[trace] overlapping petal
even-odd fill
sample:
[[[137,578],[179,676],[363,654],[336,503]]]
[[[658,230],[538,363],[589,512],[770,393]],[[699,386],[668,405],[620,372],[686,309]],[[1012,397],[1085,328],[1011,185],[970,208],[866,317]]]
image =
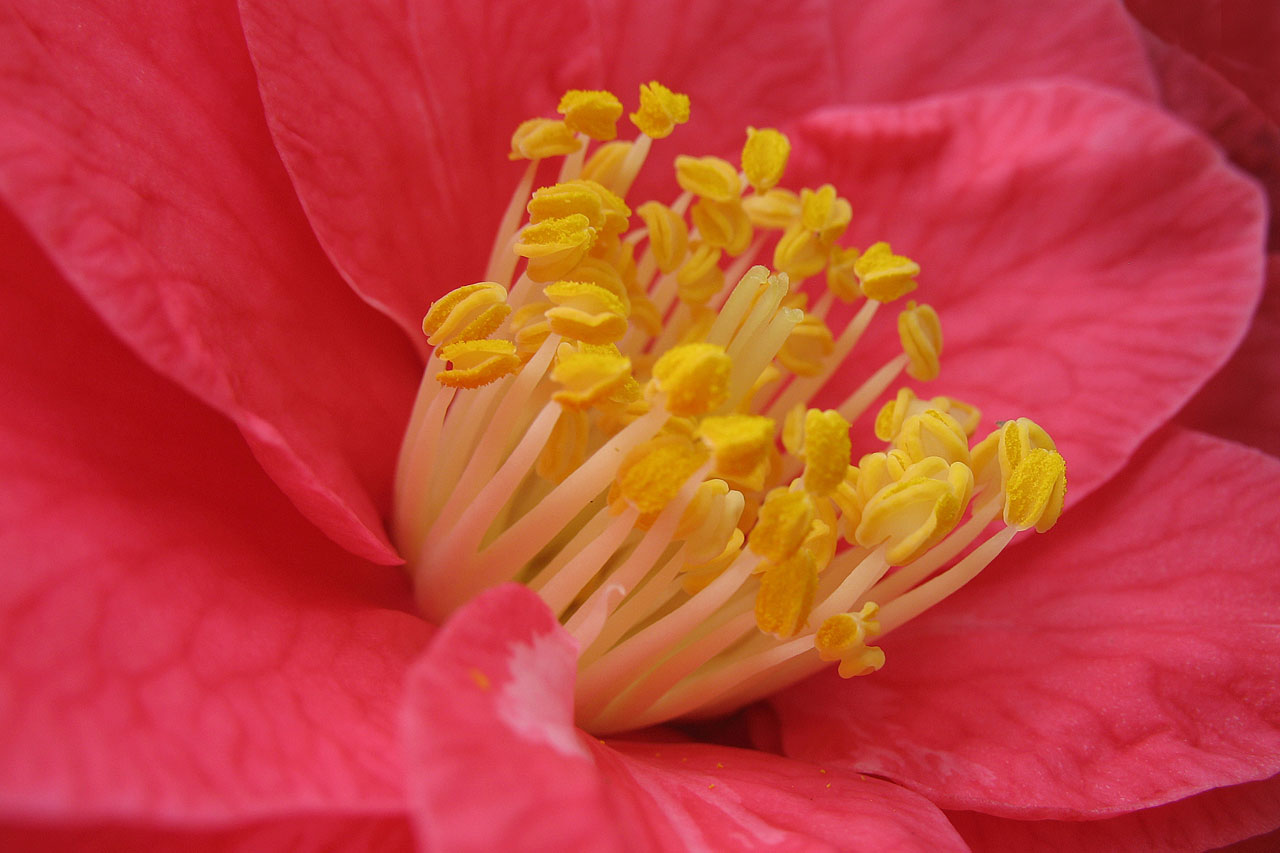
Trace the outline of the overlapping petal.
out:
[[[262,465],[308,517],[356,554],[387,563],[398,560],[381,527],[390,501],[389,472],[415,384],[416,358],[394,329],[355,298],[323,258],[271,143],[233,3],[149,5],[114,0],[100,3],[10,3],[0,14],[0,193],[71,283],[116,332],[152,366],[235,420]]]
[[[1052,534],[997,561],[968,588],[883,642],[889,662],[874,678],[844,683],[828,673],[777,697],[786,752],[803,758],[840,756],[842,765],[900,780],[946,807],[1026,818],[1100,818],[1180,799],[1207,789],[1270,776],[1280,770],[1280,698],[1275,689],[1280,658],[1280,540],[1280,461],[1232,443],[1173,427],[1152,441],[1119,478],[1064,518]]]
[[[1244,334],[1261,287],[1264,205],[1255,187],[1237,174],[1208,142],[1158,110],[1115,93],[1067,84],[1035,84],[941,98],[900,107],[823,111],[796,126],[796,180],[831,180],[851,198],[855,211],[848,239],[858,246],[883,238],[922,263],[921,293],[942,315],[946,342],[938,388],[980,404],[989,419],[1029,416],[1060,438],[1071,467],[1068,501],[1077,501],[1117,470],[1140,442],[1174,413],[1226,359]],[[867,349],[887,356],[898,346],[889,327]]]
[[[405,666],[426,642],[430,628],[410,612],[404,578],[345,553],[304,520],[266,477],[227,421],[146,366],[116,340],[47,263],[11,217],[0,209],[0,277],[7,283],[0,319],[0,404],[0,463],[6,473],[0,500],[0,549],[6,568],[0,608],[0,813],[21,819],[30,833],[68,822],[109,830],[104,839],[145,841],[161,824],[225,839],[248,836],[326,840],[351,834],[395,832],[382,824],[403,807],[395,718]]]

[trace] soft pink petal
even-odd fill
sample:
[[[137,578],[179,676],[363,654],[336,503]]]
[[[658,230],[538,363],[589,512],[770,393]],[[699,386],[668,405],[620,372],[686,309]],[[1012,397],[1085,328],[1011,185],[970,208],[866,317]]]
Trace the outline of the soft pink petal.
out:
[[[776,698],[787,754],[833,762],[900,781],[945,807],[1027,818],[1104,817],[1176,800],[1210,788],[1264,778],[1280,770],[1280,539],[1280,461],[1229,442],[1173,428],[1146,445],[1123,475],[1065,517],[1054,530],[997,561],[971,586],[883,642],[889,663],[875,676],[848,682],[826,673]]]
[[[0,207],[0,279],[5,282],[0,319],[0,551],[4,556],[0,611],[0,816],[32,827],[73,820],[109,826],[227,830],[250,822],[297,822],[318,814],[340,821],[394,816],[404,806],[395,721],[404,669],[428,638],[428,625],[407,612],[408,586],[398,571],[370,565],[339,549],[305,521],[265,476],[227,420],[139,362],[89,311]]]
[[[1226,359],[1244,333],[1262,282],[1264,209],[1257,190],[1233,171],[1210,144],[1158,110],[1110,92],[1062,84],[1038,84],[930,100],[905,107],[823,111],[797,126],[795,181],[831,181],[854,201],[854,218],[847,240],[860,247],[882,238],[923,266],[917,298],[939,309],[946,341],[940,380],[920,392],[951,394],[982,407],[987,422],[1024,415],[1039,422],[1060,441],[1070,469],[1069,500],[1078,500],[1116,471],[1142,439],[1167,420]],[[861,351],[875,354],[843,379],[842,392],[899,347],[894,323],[883,323]]]
[[[1141,97],[1154,98],[1155,90],[1135,29],[1118,3],[1105,0],[1052,0],[1029,3],[1019,0],[896,0],[873,3],[831,2],[831,30],[843,100],[853,102],[903,100],[967,88],[1004,84],[1032,78],[1072,77],[1124,90]]]
[[[483,594],[453,616],[413,672],[404,716],[411,796],[420,837],[432,849],[459,850],[527,849],[742,850],[835,850],[856,842],[878,850],[964,850],[962,843],[938,810],[924,799],[887,782],[831,771],[772,755],[705,745],[648,741],[604,745],[573,728],[572,693],[576,661],[576,646],[533,592],[509,584]]]
[[[1280,825],[1280,777],[1206,792],[1179,801],[1111,818],[1091,821],[1022,821],[970,812],[952,812],[947,815],[976,853],[1001,853],[1013,850],[1034,850],[1040,853],[1075,853],[1079,851],[1124,851],[1128,853],[1200,853],[1253,836]],[[1276,847],[1257,848],[1262,853],[1272,853]]]
[[[1125,0],[1125,4],[1141,23],[1166,42],[1179,46],[1199,57],[1243,91],[1276,122],[1280,122],[1280,52],[1277,48],[1277,35],[1280,31],[1280,5],[1270,0]]]
[[[1180,423],[1264,450],[1274,456],[1280,456],[1280,254],[1272,254],[1270,258],[1267,289],[1244,342],[1224,368],[1205,387],[1179,416]]]
[[[415,384],[416,358],[401,336],[354,297],[323,258],[271,144],[233,3],[147,4],[118,0],[104,3],[9,3],[0,17],[0,197],[9,203],[75,288],[142,358],[233,419],[264,466],[304,513],[342,544],[369,559],[396,562],[380,521],[389,508],[391,467]]]

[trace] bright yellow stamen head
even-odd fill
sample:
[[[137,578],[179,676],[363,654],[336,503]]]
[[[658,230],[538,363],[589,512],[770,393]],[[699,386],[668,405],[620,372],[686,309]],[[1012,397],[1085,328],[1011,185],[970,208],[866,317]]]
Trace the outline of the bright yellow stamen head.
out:
[[[936,379],[940,369],[940,357],[943,341],[940,319],[930,305],[918,305],[913,301],[909,301],[906,309],[900,313],[898,322],[899,334],[903,349],[910,361],[907,371],[908,375],[923,381]]]
[[[616,124],[623,112],[622,104],[614,94],[608,91],[568,90],[562,98],[556,110],[564,117],[565,124],[572,130],[599,141],[607,141],[615,139],[617,135]]]
[[[1036,448],[1025,454],[1013,470],[1006,485],[1005,521],[1022,531],[1034,526],[1038,532],[1045,532],[1055,524],[1063,508],[1066,488],[1065,461],[1056,451]]]
[[[834,340],[831,331],[821,319],[811,314],[805,314],[804,319],[792,329],[791,333],[778,355],[778,360],[789,370],[799,376],[815,376],[824,373],[826,360],[834,348]]]
[[[677,346],[667,351],[653,366],[653,377],[657,387],[666,397],[666,409],[677,416],[694,416],[704,414],[716,408],[727,399],[729,379],[733,364],[722,347],[707,343],[691,343]]]
[[[582,143],[564,122],[545,118],[533,118],[522,123],[513,134],[509,159],[513,160],[524,159],[536,160],[571,153],[581,148]]]
[[[451,368],[437,373],[436,378],[443,385],[458,388],[477,388],[491,383],[517,370],[521,363],[516,353],[514,344],[510,341],[481,339],[454,342],[440,347],[438,353],[441,358],[451,364]]]
[[[689,477],[703,465],[709,454],[701,443],[691,441],[687,436],[666,434],[646,442],[630,453],[620,466],[616,482],[621,497],[645,514],[658,513],[674,498]]]
[[[894,445],[905,452],[912,460],[917,462],[932,456],[941,457],[949,463],[960,462],[968,465],[970,461],[968,437],[960,423],[946,413],[933,409],[927,409],[921,413],[912,415],[905,420],[894,441]]]
[[[761,508],[756,523],[750,532],[748,543],[751,550],[773,563],[782,563],[794,554],[809,531],[815,512],[813,501],[806,492],[776,489],[769,494]]]
[[[791,637],[804,625],[810,612],[818,583],[818,575],[813,555],[803,550],[780,562],[770,563],[764,571],[755,603],[756,624],[762,632],[781,638]]]
[[[827,262],[829,255],[828,248],[824,245],[816,232],[806,227],[800,221],[789,225],[786,230],[780,237],[774,251],[773,263],[776,268],[785,272],[793,279],[802,280],[821,271]]]
[[[858,614],[848,613],[836,614],[825,621],[815,636],[815,647],[824,661],[841,660],[840,675],[845,678],[867,675],[881,668],[885,661],[884,653],[877,647],[866,646],[866,638],[878,635],[880,631],[880,624],[875,618],[879,609],[875,603],[867,602]]]
[[[548,300],[555,306],[545,312],[552,332],[570,339],[598,345],[608,344],[620,339],[627,332],[626,307],[615,294],[604,288],[594,284],[572,281],[559,281],[545,287],[544,292]]]
[[[649,244],[659,268],[663,273],[674,272],[680,265],[688,252],[688,228],[683,217],[667,206],[657,201],[649,201],[638,207],[636,212],[640,216],[648,230]]]
[[[741,193],[741,184],[737,170],[728,162],[714,156],[694,157],[679,155],[675,161],[677,182],[682,189],[704,198],[722,202],[728,202],[738,199]]]
[[[798,224],[801,213],[801,207],[799,197],[795,192],[776,187],[762,194],[758,193],[746,196],[743,200],[743,204],[753,225],[758,228],[775,229],[785,229],[794,222]]]
[[[430,345],[437,346],[460,341],[485,338],[494,333],[510,313],[512,309],[505,303],[507,292],[503,286],[494,282],[481,282],[457,288],[433,303],[423,321],[422,327]]]
[[[605,221],[604,208],[600,195],[584,182],[567,182],[537,189],[533,194],[527,206],[531,224],[537,224],[550,219],[562,219],[571,215],[579,214],[586,217],[589,226],[599,230],[603,228]]]
[[[861,284],[862,291],[868,298],[883,302],[891,302],[916,289],[918,285],[914,278],[920,274],[920,266],[908,258],[893,254],[888,242],[877,242],[866,249],[854,263],[854,270]]]
[[[527,274],[535,281],[546,282],[560,278],[580,262],[595,242],[597,230],[590,225],[590,221],[584,214],[577,213],[564,217],[547,219],[537,223],[532,223],[521,230],[513,247],[516,254],[529,259]]]
[[[702,306],[722,289],[724,282],[724,275],[720,263],[723,254],[722,249],[709,243],[699,242],[694,247],[693,251],[677,272],[678,295],[681,301],[689,305]]]
[[[713,416],[703,419],[699,428],[700,436],[712,449],[716,475],[744,482],[754,490],[761,489],[769,467],[769,458],[777,425],[771,418],[755,415],[735,414],[724,416]]]
[[[764,193],[776,186],[785,171],[791,149],[790,141],[784,134],[772,128],[758,129],[748,126],[747,133],[747,141],[742,150],[741,158],[742,170],[757,193]]]
[[[972,471],[963,463],[954,463],[949,466],[942,459],[930,458],[911,466],[898,481],[880,490],[866,504],[856,534],[857,542],[865,548],[886,543],[886,560],[892,565],[904,565],[913,561],[954,529],[969,502],[973,486]]]
[[[816,190],[802,189],[800,197],[801,203],[801,223],[808,229],[816,233],[821,241],[828,246],[842,235],[851,222],[852,210],[850,203],[837,195],[835,188],[829,183]]]
[[[804,489],[815,495],[824,497],[831,494],[844,481],[849,465],[851,446],[849,434],[850,424],[838,411],[810,409],[805,413],[803,455],[805,460],[804,479]]]
[[[730,256],[736,256],[742,253],[750,244],[753,234],[752,225],[740,201],[736,197],[725,202],[704,198],[695,203],[690,213],[694,225],[697,229],[702,240],[711,245],[723,248]]]
[[[854,268],[856,261],[860,255],[858,249],[833,246],[829,255],[826,278],[828,287],[838,298],[845,302],[853,302],[862,292]]]
[[[676,125],[686,123],[690,116],[690,101],[687,95],[676,93],[655,81],[640,86],[640,109],[630,115],[631,120],[642,133],[654,139],[664,138],[670,135]]]
[[[591,348],[579,349],[565,343],[559,347],[555,366],[551,372],[551,379],[563,387],[553,395],[553,399],[565,406],[582,409],[590,407],[620,391],[631,376],[631,359],[607,348]]]

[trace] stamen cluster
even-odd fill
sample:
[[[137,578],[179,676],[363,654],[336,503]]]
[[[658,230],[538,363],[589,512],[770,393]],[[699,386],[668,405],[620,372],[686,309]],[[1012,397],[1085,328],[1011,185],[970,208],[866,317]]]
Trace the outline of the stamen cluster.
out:
[[[920,267],[881,241],[861,250],[841,245],[853,208],[830,184],[794,192],[780,187],[791,148],[778,130],[748,128],[739,167],[713,156],[675,157],[678,198],[630,206],[625,198],[653,145],[689,119],[689,99],[654,82],[641,87],[634,141],[615,140],[623,106],[611,92],[568,91],[559,105],[561,119],[530,118],[513,135],[511,158],[529,160],[495,240],[485,281],[460,287],[433,303],[422,325],[432,352],[404,442],[397,471],[395,532],[424,612],[439,619],[487,587],[515,579],[535,589],[580,644],[577,720],[598,734],[725,712],[837,661],[843,677],[875,672],[886,658],[869,640],[902,625],[973,578],[1022,529],[1047,530],[1062,509],[1066,469],[1048,434],[1025,418],[1007,422],[974,444],[980,412],[946,396],[921,399],[905,387],[877,413],[874,433],[887,445],[852,462],[850,427],[904,372],[921,381],[937,377],[943,342],[938,314],[909,300],[896,319],[902,350],[830,410],[807,404],[836,374],[880,308],[916,290]],[[533,189],[551,159],[560,161],[555,181]],[[836,300],[857,307],[833,330]],[[771,248],[773,272],[755,261]],[[979,542],[1001,515],[1005,525]]]

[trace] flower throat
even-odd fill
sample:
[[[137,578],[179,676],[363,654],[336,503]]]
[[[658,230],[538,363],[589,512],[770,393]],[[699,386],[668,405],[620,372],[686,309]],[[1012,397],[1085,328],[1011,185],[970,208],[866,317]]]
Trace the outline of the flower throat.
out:
[[[600,734],[730,711],[838,661],[842,677],[872,674],[886,659],[872,640],[906,623],[971,580],[1023,529],[1047,530],[1058,519],[1065,492],[1065,465],[1046,432],[1026,419],[1007,421],[975,444],[980,412],[945,395],[924,399],[903,387],[875,415],[874,434],[887,445],[852,462],[850,426],[905,373],[920,382],[936,378],[943,341],[939,318],[930,306],[907,301],[895,318],[902,349],[829,410],[807,405],[833,379],[881,308],[916,290],[920,266],[880,241],[862,250],[839,245],[853,211],[830,184],[796,193],[778,186],[790,155],[789,139],[777,130],[748,128],[739,168],[717,157],[675,157],[678,198],[630,206],[628,191],[658,141],[689,120],[689,99],[654,82],[641,87],[633,142],[615,140],[622,104],[611,92],[570,90],[559,103],[560,119],[532,118],[515,130],[510,158],[529,161],[494,240],[485,281],[460,287],[433,303],[422,325],[432,350],[401,450],[396,478],[395,533],[423,612],[439,620],[486,588],[516,580],[537,592],[579,644],[576,714],[580,726]],[[544,160],[559,168],[555,183],[533,189]],[[855,305],[843,323],[828,322],[836,301]],[[770,252],[773,271],[755,262]]]

